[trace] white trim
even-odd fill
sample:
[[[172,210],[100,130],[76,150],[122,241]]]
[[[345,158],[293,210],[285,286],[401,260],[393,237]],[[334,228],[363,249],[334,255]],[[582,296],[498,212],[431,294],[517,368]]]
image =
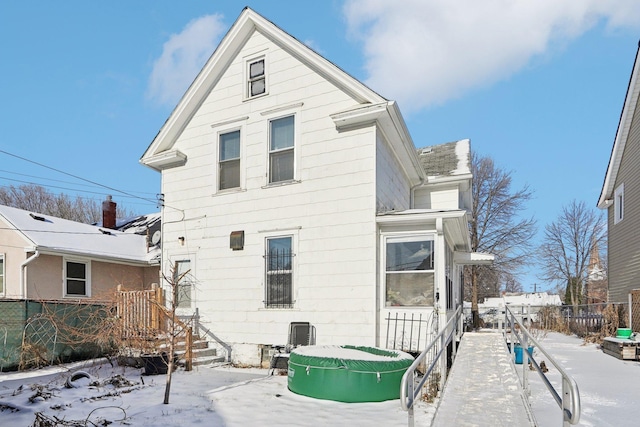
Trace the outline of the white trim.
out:
[[[269,77],[268,55],[266,51],[243,57],[244,63],[243,85],[244,87],[243,94],[243,100],[247,101],[266,96],[269,94]],[[253,96],[250,93],[250,84],[251,80],[250,75],[250,68],[251,64],[261,61],[263,61],[264,70],[263,71],[264,84],[265,84],[264,92]]]
[[[435,232],[421,231],[385,232],[381,232],[380,257],[380,263],[379,267],[380,273],[380,292],[379,305],[381,310],[432,309],[436,306],[435,294],[437,291],[437,279],[436,275],[438,254],[437,243],[438,236]],[[387,243],[417,242],[420,241],[429,241],[433,242],[432,248],[433,264],[433,269],[425,270],[416,270],[406,271],[410,273],[431,274],[433,278],[433,305],[425,306],[409,306],[411,305],[395,306],[387,305]],[[404,272],[396,272],[395,273],[401,274]]]
[[[220,194],[233,193],[245,190],[245,175],[244,171],[245,159],[244,141],[245,129],[244,125],[238,125],[234,126],[219,129],[216,133],[215,144],[215,165],[214,194]],[[235,187],[223,189],[220,188],[220,139],[221,135],[232,133],[237,131],[240,133],[239,138],[239,185]]]
[[[621,222],[624,218],[624,182],[615,189],[614,196],[614,202],[613,200],[614,208],[614,224]]]
[[[63,257],[63,266],[62,279],[63,287],[62,294],[64,298],[91,298],[91,271],[92,269],[91,260],[85,258]],[[70,262],[79,264],[83,264],[85,267],[85,292],[83,295],[77,294],[70,294],[67,292],[68,288],[67,283],[67,263]]]
[[[298,276],[298,229],[295,228],[288,232],[277,231],[273,232],[265,232],[263,247],[262,284],[263,299],[262,299],[260,308],[268,310],[292,310],[297,306]],[[291,302],[290,307],[269,307],[266,300],[267,282],[267,257],[269,240],[277,239],[280,238],[291,238]]]
[[[265,185],[266,187],[277,186],[287,183],[292,183],[299,182],[297,169],[299,161],[298,156],[299,158],[299,111],[294,111],[267,118],[267,142],[266,165],[266,180]],[[293,147],[284,149],[274,150],[274,153],[293,150],[293,163],[292,167],[293,171],[293,176],[290,180],[271,181],[271,156],[272,152],[271,147],[271,136],[272,132],[271,125],[273,121],[283,119],[293,117]]]
[[[165,271],[166,277],[171,278],[174,270],[174,266],[176,262],[185,261],[189,261],[190,265],[190,273],[187,275],[190,277],[191,291],[191,307],[176,307],[177,314],[182,315],[190,315],[195,312],[197,305],[197,275],[196,271],[197,264],[196,257],[196,253],[192,252],[183,252],[181,253],[176,253],[169,256],[169,271]],[[168,302],[172,301],[173,296],[170,284],[165,281],[163,285],[165,292],[169,293],[171,298]]]

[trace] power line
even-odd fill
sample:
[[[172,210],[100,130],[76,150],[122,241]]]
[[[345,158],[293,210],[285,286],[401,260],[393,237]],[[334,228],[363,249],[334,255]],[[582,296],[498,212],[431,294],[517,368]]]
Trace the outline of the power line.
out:
[[[95,187],[95,185],[90,186],[85,184],[80,184],[72,182],[45,177],[26,174],[0,169],[0,172],[3,172],[15,175],[24,176],[24,177],[40,179],[49,181],[53,181],[63,183],[88,187]],[[24,182],[37,185],[41,185],[42,184],[18,180],[14,178],[10,178],[0,177],[0,179],[4,179],[12,181],[20,182]],[[144,192],[136,192],[142,194],[147,194],[151,195],[156,193]],[[69,189],[76,191],[85,191],[83,190],[79,190]],[[63,188],[62,186],[57,188]]]
[[[100,187],[122,194],[126,195],[130,197],[148,201],[156,204],[156,201],[132,194],[128,192],[104,185],[91,180],[87,179],[81,177],[43,164],[8,152],[0,149],[0,152],[10,156],[45,168],[74,178],[82,181],[90,183],[96,186]]]
[[[0,152],[7,155],[36,165],[74,178],[94,185],[98,187],[104,188],[120,194],[121,195],[125,195],[131,198],[142,200],[156,205],[157,206],[166,207],[185,213],[182,209],[177,208],[164,204],[164,195],[160,193],[156,195],[157,199],[155,200],[135,195],[130,192],[118,189],[108,186],[99,183],[61,170],[35,161],[23,157],[12,153],[10,153],[5,150],[0,149]],[[83,191],[81,190],[72,190],[75,191]]]

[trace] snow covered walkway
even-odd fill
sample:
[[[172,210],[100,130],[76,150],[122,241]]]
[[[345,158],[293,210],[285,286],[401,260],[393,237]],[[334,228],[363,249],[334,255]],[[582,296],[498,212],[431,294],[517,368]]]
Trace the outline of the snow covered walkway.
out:
[[[505,426],[535,426],[533,416],[523,394],[511,357],[502,334],[496,331],[483,331],[464,333],[454,362],[445,386],[432,426],[437,427],[464,426],[488,427]]]

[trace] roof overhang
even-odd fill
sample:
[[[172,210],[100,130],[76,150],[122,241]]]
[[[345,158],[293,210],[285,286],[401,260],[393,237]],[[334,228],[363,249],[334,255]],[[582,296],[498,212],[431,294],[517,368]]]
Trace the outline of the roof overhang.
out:
[[[438,219],[442,220],[444,232],[454,246],[457,251],[469,251],[471,246],[469,236],[467,212],[464,210],[409,210],[405,211],[386,213],[376,217],[377,224],[382,227],[399,227],[397,226],[421,228],[426,225],[436,227]]]
[[[426,180],[426,176],[418,158],[414,144],[412,139],[396,103],[392,101],[386,101],[375,104],[369,104],[333,114],[331,116],[337,130],[342,132],[369,126],[376,126],[381,132],[404,172],[411,182],[412,186],[421,184]]]
[[[597,207],[601,209],[605,209],[611,206],[616,182],[617,175],[631,127],[633,117],[637,107],[638,98],[640,94],[640,63],[637,50],[635,60],[626,95],[617,130],[603,185],[600,196],[597,203]]]
[[[108,262],[117,264],[144,267],[154,266],[159,265],[159,261],[155,257],[135,259],[136,258],[120,257],[105,254],[104,255],[93,253],[89,254],[84,252],[66,248],[54,248],[42,246],[38,246],[30,248],[24,250],[27,252],[33,252],[37,251],[42,255],[82,258],[100,262]]]
[[[178,150],[172,150],[159,153],[155,155],[141,159],[140,162],[144,165],[156,170],[159,171],[170,168],[185,165],[187,158],[187,156]]]
[[[454,254],[454,262],[459,265],[491,265],[496,257],[493,254],[477,252],[462,252],[456,251]]]

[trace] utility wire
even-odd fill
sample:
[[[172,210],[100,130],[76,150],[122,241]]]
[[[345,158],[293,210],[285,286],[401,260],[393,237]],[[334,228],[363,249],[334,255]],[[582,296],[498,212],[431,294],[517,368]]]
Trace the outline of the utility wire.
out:
[[[0,149],[0,153],[37,165],[74,178],[94,185],[103,188],[138,199],[153,203],[162,207],[167,207],[184,213],[183,209],[180,209],[166,205],[164,201],[164,194],[159,194],[157,200],[147,198],[135,195],[129,192],[110,187],[96,182],[61,170],[20,156],[15,154],[10,153],[4,150]]]
[[[112,191],[130,196],[130,197],[137,198],[151,202],[155,203],[155,200],[148,199],[120,190],[104,185],[88,179],[83,178],[79,176],[63,171],[23,157],[16,155],[0,149],[0,152],[5,154],[19,159],[54,171],[74,178],[83,181],[90,183],[99,187],[105,188]]]

